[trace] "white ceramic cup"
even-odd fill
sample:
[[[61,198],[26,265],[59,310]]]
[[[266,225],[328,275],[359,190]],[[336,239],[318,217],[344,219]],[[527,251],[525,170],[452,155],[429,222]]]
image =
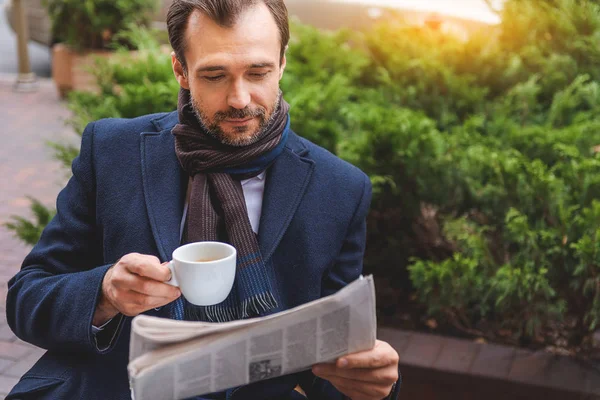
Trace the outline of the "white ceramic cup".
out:
[[[210,242],[206,241],[186,244],[176,249],[173,253],[172,260],[168,265],[172,275],[171,279],[165,283],[181,288],[181,292],[190,303],[201,306],[206,306],[220,303],[226,299],[232,288],[236,273],[236,259],[237,253],[235,248],[228,244],[220,242]]]

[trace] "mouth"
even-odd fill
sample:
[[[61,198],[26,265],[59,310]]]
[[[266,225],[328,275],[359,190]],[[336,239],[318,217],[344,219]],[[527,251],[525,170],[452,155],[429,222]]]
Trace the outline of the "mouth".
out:
[[[243,126],[247,124],[253,120],[255,118],[251,117],[250,118],[240,119],[226,119],[222,122],[235,126]]]

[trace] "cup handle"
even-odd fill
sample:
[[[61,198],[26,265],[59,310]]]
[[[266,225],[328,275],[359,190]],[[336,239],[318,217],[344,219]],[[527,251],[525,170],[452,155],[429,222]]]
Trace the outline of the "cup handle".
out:
[[[172,286],[179,287],[179,285],[176,279],[174,271],[174,266],[173,261],[170,261],[167,265],[167,266],[171,272],[171,279],[167,281],[164,282]]]

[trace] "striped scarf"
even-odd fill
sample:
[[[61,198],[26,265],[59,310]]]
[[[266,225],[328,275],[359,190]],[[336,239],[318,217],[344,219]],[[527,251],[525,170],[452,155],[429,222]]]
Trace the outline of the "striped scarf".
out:
[[[209,306],[194,306],[181,297],[172,304],[172,317],[176,319],[199,320],[214,322],[223,322],[257,316],[278,306],[277,305],[259,248],[257,238],[251,227],[240,180],[256,176],[269,167],[282,152],[287,140],[289,125],[289,106],[282,98],[258,141],[248,146],[236,147],[224,144],[212,137],[200,123],[193,111],[189,91],[181,88],[178,101],[179,124],[173,128],[176,155],[182,167],[192,179],[188,211],[183,242],[188,243],[202,241],[220,241],[229,243],[237,249],[236,279],[229,295],[221,304]]]

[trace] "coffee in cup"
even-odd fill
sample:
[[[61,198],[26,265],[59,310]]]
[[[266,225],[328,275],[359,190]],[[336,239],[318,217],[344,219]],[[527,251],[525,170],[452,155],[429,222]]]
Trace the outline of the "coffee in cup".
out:
[[[201,306],[207,306],[220,303],[226,299],[232,288],[235,278],[237,253],[235,248],[228,244],[220,242],[210,242],[206,241],[186,244],[176,249],[173,253],[172,260],[168,265],[172,275],[170,280],[165,283],[181,288],[181,292],[190,303]]]

